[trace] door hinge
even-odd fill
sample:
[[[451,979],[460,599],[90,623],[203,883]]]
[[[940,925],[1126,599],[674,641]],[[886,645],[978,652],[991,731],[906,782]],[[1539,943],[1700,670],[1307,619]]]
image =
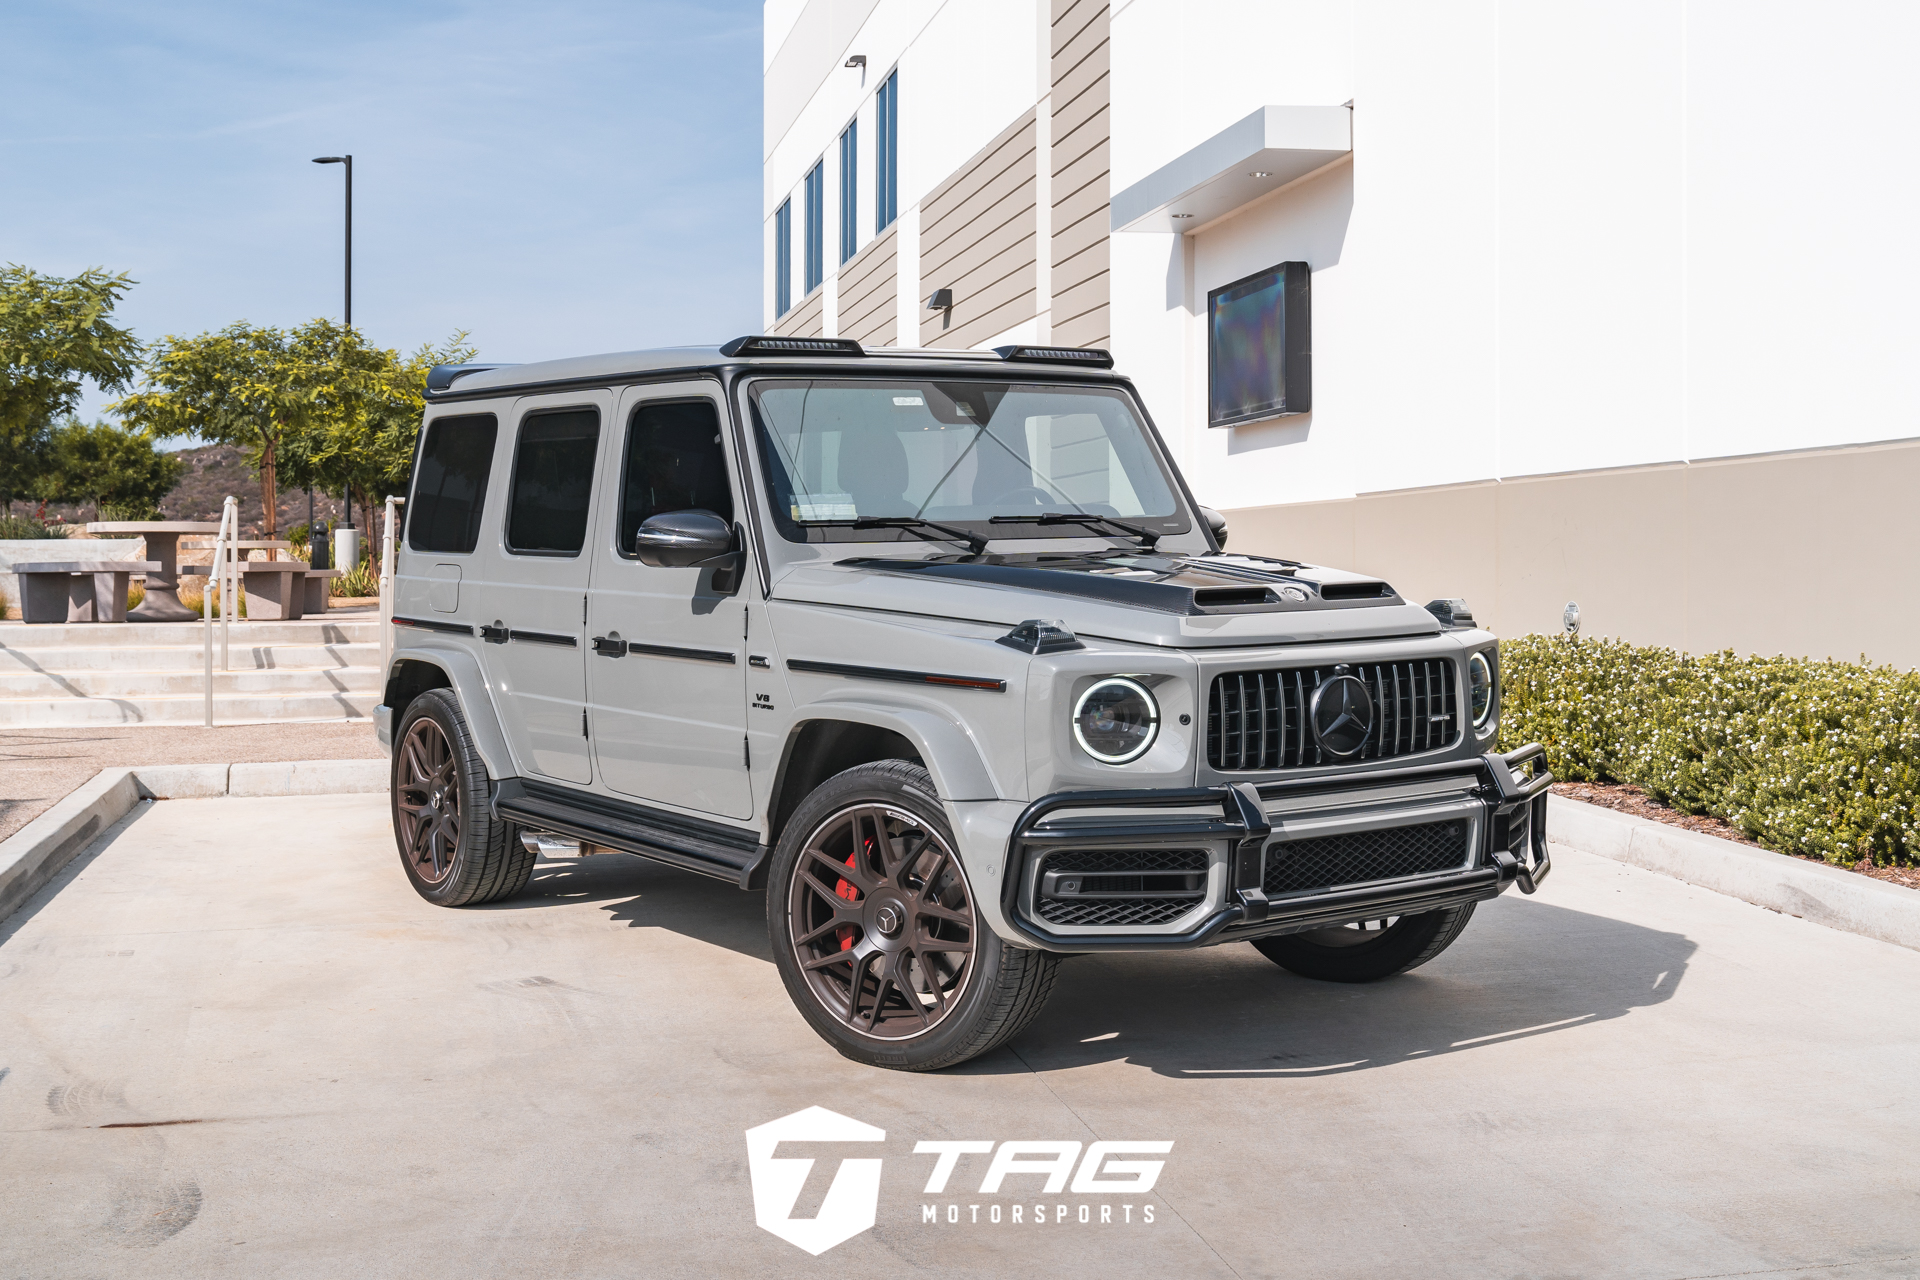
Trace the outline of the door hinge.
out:
[[[743,735],[743,767],[749,770],[751,769],[750,739]]]
[[[588,597],[583,594],[582,603],[582,627],[586,626],[588,615]]]
[[[583,739],[588,737],[588,717],[587,710],[583,708],[581,716],[581,726]]]

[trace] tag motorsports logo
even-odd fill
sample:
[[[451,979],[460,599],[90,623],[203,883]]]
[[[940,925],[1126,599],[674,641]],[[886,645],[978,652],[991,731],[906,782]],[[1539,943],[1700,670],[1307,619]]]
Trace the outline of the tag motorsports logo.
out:
[[[1085,1145],[1077,1141],[917,1141],[913,1154],[935,1157],[922,1193],[930,1197],[945,1194],[963,1156],[990,1156],[977,1194],[996,1198],[987,1204],[920,1204],[921,1224],[1033,1225],[1095,1224],[1150,1225],[1155,1221],[1152,1202],[1009,1203],[1006,1179],[1022,1175],[1044,1177],[1038,1195],[1146,1195],[1154,1186],[1166,1161],[1116,1158],[1170,1153],[1172,1141],[1098,1141]],[[815,1256],[876,1225],[883,1159],[864,1145],[884,1143],[887,1131],[815,1106],[745,1131],[756,1224]],[[823,1164],[837,1154],[830,1181],[813,1217],[794,1217],[818,1163]],[[827,1144],[841,1149],[804,1154],[804,1147]]]

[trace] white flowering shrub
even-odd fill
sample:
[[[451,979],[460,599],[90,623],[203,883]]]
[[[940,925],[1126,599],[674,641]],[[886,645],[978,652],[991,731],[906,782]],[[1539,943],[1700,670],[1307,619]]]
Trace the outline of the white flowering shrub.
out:
[[[1503,749],[1539,740],[1558,778],[1633,783],[1677,810],[1720,817],[1768,848],[1819,857],[1836,864],[1914,862],[1916,852],[1916,794],[1920,792],[1920,673],[1856,663],[1737,656],[1730,651],[1698,657],[1616,641],[1532,636],[1501,643]]]

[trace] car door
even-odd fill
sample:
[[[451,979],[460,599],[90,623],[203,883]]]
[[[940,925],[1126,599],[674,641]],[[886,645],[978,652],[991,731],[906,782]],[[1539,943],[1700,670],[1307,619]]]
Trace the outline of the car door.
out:
[[[471,616],[485,642],[479,646],[510,746],[523,770],[581,785],[591,781],[585,677],[587,587],[590,569],[586,535],[594,526],[595,474],[604,423],[612,412],[612,393],[597,392],[523,398],[514,405],[507,494],[488,578],[471,589]]]
[[[610,502],[595,549],[589,595],[591,651],[587,659],[595,757],[604,785],[629,796],[727,818],[750,818],[753,808],[746,757],[745,654],[746,605],[739,590],[749,570],[736,523],[737,567],[654,567],[634,556],[634,535],[644,519],[666,512],[703,509],[733,524],[741,504],[723,438],[723,410],[717,385],[705,381],[630,388],[620,394],[618,447],[605,450],[619,482],[605,486]]]

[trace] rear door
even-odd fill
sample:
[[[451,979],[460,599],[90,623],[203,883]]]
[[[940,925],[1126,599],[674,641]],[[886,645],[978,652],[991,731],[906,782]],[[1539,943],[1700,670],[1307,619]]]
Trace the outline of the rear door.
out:
[[[587,531],[594,527],[595,473],[604,426],[612,410],[611,392],[593,392],[522,398],[511,413],[511,454],[502,519],[489,579],[461,592],[472,597],[471,616],[485,642],[479,646],[508,741],[523,770],[580,785],[591,781],[585,680],[586,596],[591,561],[586,552]]]
[[[666,512],[703,508],[734,524],[742,505],[727,458],[718,385],[703,381],[629,388],[621,392],[617,419],[622,438],[605,452],[618,480],[603,486],[612,501],[597,537],[590,588],[588,676],[595,755],[604,785],[629,796],[727,818],[750,818],[753,808],[746,757],[745,656],[746,605],[740,588],[750,575],[743,548],[739,569],[649,567],[633,555],[634,535],[645,518]]]

